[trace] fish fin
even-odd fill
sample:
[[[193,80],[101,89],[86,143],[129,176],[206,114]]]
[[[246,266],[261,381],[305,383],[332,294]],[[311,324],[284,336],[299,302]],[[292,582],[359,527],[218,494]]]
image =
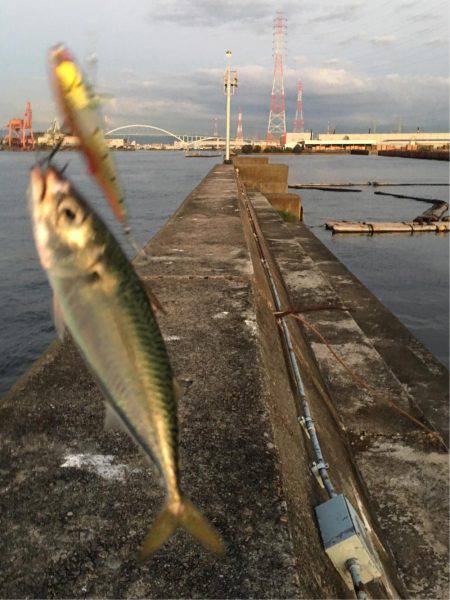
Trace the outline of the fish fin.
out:
[[[165,310],[162,306],[155,294],[147,287],[146,286],[145,290],[150,303],[154,312],[160,311],[164,314],[167,314]]]
[[[114,431],[119,431],[124,432],[130,435],[130,433],[126,426],[120,418],[115,410],[111,406],[109,403],[105,402],[104,405],[105,405],[104,428],[105,430]]]
[[[142,563],[147,559],[159,548],[163,545],[174,532],[179,527],[183,528],[200,542],[204,548],[218,555],[224,555],[226,550],[223,542],[219,534],[211,524],[200,513],[189,500],[182,497],[180,502],[172,503],[167,504],[163,510],[156,519],[151,529],[140,548],[139,555],[139,562]]]
[[[59,302],[55,294],[53,296],[53,317],[55,326],[58,336],[61,341],[64,339],[66,328],[61,307]]]

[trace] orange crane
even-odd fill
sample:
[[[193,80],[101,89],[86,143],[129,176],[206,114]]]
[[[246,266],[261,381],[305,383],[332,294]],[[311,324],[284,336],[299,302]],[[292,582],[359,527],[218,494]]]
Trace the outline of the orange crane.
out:
[[[35,145],[35,140],[32,125],[32,113],[31,102],[27,101],[23,119],[15,118],[10,120],[6,125],[8,132],[6,139],[9,148],[19,148],[23,150],[34,149]]]

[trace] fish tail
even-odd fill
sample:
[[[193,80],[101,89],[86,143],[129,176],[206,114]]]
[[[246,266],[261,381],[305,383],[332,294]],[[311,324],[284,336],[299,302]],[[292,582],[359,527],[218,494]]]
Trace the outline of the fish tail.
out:
[[[143,563],[147,559],[160,547],[166,542],[179,526],[184,529],[194,537],[208,550],[218,555],[223,555],[225,552],[225,546],[219,534],[215,529],[188,499],[181,497],[181,499],[175,503],[167,503],[163,510],[158,516],[143,543],[139,551],[139,562]]]

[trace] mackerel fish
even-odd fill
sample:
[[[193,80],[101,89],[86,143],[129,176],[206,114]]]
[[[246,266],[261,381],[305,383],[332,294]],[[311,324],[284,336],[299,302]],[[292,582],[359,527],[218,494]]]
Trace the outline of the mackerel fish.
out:
[[[110,407],[144,453],[156,463],[165,482],[166,503],[142,545],[139,556],[142,562],[161,546],[179,526],[199,540],[205,548],[217,554],[223,554],[224,546],[218,533],[182,493],[180,488],[178,458],[177,391],[167,351],[149,299],[135,271],[118,243],[103,221],[59,171],[52,166],[43,172],[39,166],[31,170],[30,201],[34,237],[41,264],[47,275],[54,294],[55,323],[60,334],[67,328],[85,360],[99,382]]]

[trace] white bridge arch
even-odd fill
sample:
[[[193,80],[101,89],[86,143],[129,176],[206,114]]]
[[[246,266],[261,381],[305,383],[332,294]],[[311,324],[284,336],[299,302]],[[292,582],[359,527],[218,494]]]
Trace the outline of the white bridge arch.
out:
[[[170,131],[156,126],[144,124],[132,124],[118,127],[113,129],[106,132],[105,135],[106,136],[110,135],[119,131],[135,128],[145,129],[149,129],[161,132],[174,138],[181,142],[185,148],[189,148],[191,146],[195,147],[195,145],[203,141],[216,140],[221,142],[221,138],[214,136],[183,136],[186,137],[197,137],[197,139],[189,141]]]

